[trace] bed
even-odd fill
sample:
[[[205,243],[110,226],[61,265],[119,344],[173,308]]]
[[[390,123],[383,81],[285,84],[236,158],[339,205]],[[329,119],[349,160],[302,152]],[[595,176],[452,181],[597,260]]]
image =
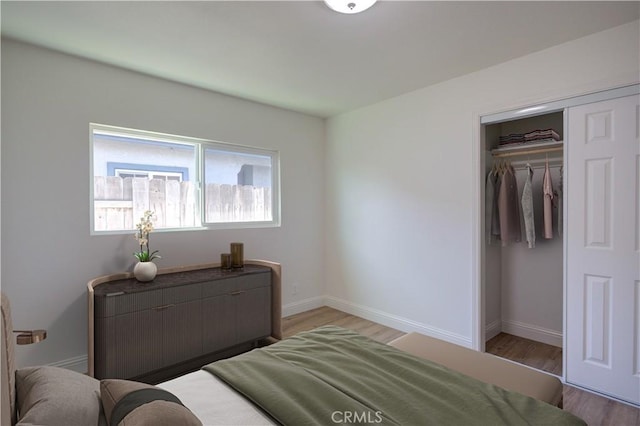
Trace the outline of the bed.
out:
[[[392,346],[383,344],[343,328],[327,326],[298,334],[269,346],[210,364],[200,370],[154,386],[122,380],[99,380],[68,370],[45,366],[14,369],[12,324],[8,300],[2,294],[2,425],[27,424],[60,425],[243,425],[389,424],[393,425],[492,424],[529,424],[584,425],[582,420],[546,402],[478,380]]]

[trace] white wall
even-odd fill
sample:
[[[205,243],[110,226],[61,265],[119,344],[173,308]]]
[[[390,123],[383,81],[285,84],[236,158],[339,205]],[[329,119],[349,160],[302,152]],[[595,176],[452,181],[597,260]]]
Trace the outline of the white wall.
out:
[[[638,82],[640,41],[637,21],[628,24],[416,91],[329,119],[327,125],[326,175],[327,249],[326,279],[329,304],[405,330],[417,330],[468,345],[473,343],[475,318],[474,281],[478,276],[475,254],[480,236],[475,234],[481,182],[479,164],[475,164],[473,152],[479,145],[479,115],[512,109],[518,107]]]
[[[212,231],[191,231],[153,234],[153,249],[159,249],[163,257],[157,264],[161,267],[216,261],[231,241],[244,241],[246,258],[263,258],[282,262],[284,275],[283,304],[287,305],[322,295],[324,282],[324,169],[324,120],[242,100],[150,77],[9,40],[2,41],[2,289],[12,300],[15,326],[22,328],[44,328],[48,330],[47,341],[19,349],[18,357],[23,365],[46,363],[82,364],[86,355],[86,283],[94,277],[131,269],[134,259],[132,254],[136,247],[132,235],[89,236],[89,126],[91,122],[222,141],[279,150],[281,155],[282,197],[282,228]],[[297,288],[297,296],[292,295],[293,283]]]

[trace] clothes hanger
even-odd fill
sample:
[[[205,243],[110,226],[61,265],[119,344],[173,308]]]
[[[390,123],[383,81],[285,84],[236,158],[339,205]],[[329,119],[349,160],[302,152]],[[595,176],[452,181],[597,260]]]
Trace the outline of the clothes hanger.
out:
[[[525,164],[525,166],[527,170],[527,172],[531,177],[533,174],[533,169],[531,165],[530,166],[530,162],[531,160],[529,155],[527,158],[526,166]]]

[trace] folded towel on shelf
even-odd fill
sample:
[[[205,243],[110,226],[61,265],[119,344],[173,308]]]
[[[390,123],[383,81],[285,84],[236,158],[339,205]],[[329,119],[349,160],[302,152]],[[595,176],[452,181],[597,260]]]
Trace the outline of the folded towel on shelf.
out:
[[[553,129],[539,129],[526,133],[522,134],[514,133],[508,135],[500,136],[499,139],[499,145],[505,145],[519,143],[527,143],[539,141],[546,140],[560,141],[561,139],[559,134]]]
[[[547,129],[543,130],[537,130],[524,134],[525,141],[529,140],[552,139],[556,141],[560,141],[560,137],[558,133],[552,129]]]
[[[524,134],[510,134],[506,136],[500,136],[499,138],[499,142],[501,145],[511,143],[520,143],[524,142]]]

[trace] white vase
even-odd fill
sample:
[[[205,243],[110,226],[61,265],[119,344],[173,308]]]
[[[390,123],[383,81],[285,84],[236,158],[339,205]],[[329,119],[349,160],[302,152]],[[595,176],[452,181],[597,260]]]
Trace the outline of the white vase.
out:
[[[142,282],[146,282],[150,281],[154,279],[157,273],[157,266],[153,262],[149,261],[150,262],[138,262],[135,266],[133,271],[134,275],[137,280]]]

